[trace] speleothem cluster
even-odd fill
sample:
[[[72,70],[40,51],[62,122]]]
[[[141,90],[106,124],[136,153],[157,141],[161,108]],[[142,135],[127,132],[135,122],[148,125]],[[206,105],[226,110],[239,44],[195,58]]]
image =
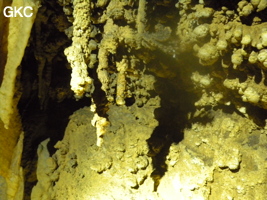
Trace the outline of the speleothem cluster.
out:
[[[0,101],[1,132],[1,148],[7,152],[2,159],[5,164],[1,169],[1,184],[9,188],[8,196],[22,195],[22,179],[13,183],[5,181],[17,173],[21,177],[22,172],[20,168],[7,170],[12,162],[19,166],[23,133],[17,146],[20,150],[14,151],[15,144],[21,131],[20,117],[16,107],[19,100],[25,111],[30,109],[32,100],[37,94],[41,109],[45,110],[51,99],[60,103],[73,97],[80,101],[83,97],[92,104],[90,109],[94,114],[85,122],[93,125],[92,132],[96,134],[97,146],[107,143],[99,152],[103,151],[92,170],[100,173],[110,170],[116,162],[127,162],[128,150],[135,151],[136,144],[145,149],[138,157],[144,159],[150,174],[141,167],[137,170],[128,169],[130,179],[126,179],[131,190],[154,182],[154,191],[158,185],[161,192],[170,186],[168,177],[160,184],[161,174],[156,173],[154,167],[159,171],[168,165],[170,170],[178,166],[185,169],[196,166],[193,175],[189,173],[190,178],[181,178],[180,198],[186,198],[187,193],[207,197],[216,194],[216,177],[221,184],[225,181],[212,175],[217,173],[227,175],[241,170],[240,178],[250,170],[247,166],[254,166],[253,170],[261,175],[263,167],[265,139],[267,99],[266,85],[267,57],[267,19],[266,14],[267,2],[263,0],[235,0],[231,1],[194,0],[160,1],[132,0],[75,0],[41,1],[42,7],[37,0],[28,2],[38,10],[37,17],[27,21],[12,19],[1,22],[1,52],[0,71],[1,77],[0,97],[7,101]],[[145,126],[138,129],[140,134],[145,133],[144,129],[149,127],[145,137],[135,133],[129,124],[126,130],[122,120],[121,124],[112,123],[112,117],[117,122],[123,118],[122,114],[118,117],[115,111],[127,114],[132,121],[126,122],[136,126],[140,124]],[[63,165],[60,160],[64,153],[64,138],[63,143],[56,144],[58,158],[54,156],[58,166],[51,162],[51,173],[58,173]],[[118,159],[106,159],[106,165],[102,166],[102,158],[113,151],[105,152],[111,144],[118,147]],[[126,148],[119,148],[116,142],[119,133],[125,139],[124,132],[130,132],[132,143],[125,142]],[[206,123],[204,119],[214,115],[218,117],[211,126],[203,127],[196,122]],[[76,157],[71,154],[67,160],[69,169],[73,171],[77,166]],[[173,144],[172,137],[185,132],[185,139],[177,145]],[[238,194],[245,196],[250,190],[241,188],[249,186],[245,184],[236,189]],[[208,174],[199,185],[194,183],[195,177],[204,173]],[[235,190],[224,193],[221,198],[235,198]],[[264,180],[251,184],[264,192]],[[235,148],[231,153],[224,145],[226,140]],[[164,151],[170,150],[169,157],[156,157]],[[49,180],[50,188],[57,181],[58,175]],[[42,163],[48,156],[45,150],[45,156],[40,158],[40,171],[42,171]],[[84,120],[76,122],[82,133]],[[257,155],[254,159],[247,158],[250,151]],[[24,24],[25,32],[18,32],[20,24]],[[93,143],[90,139],[90,146],[93,150],[87,154],[96,151]],[[24,37],[20,37],[8,33],[19,33]],[[202,173],[194,174],[198,169],[203,169]],[[10,145],[5,143],[6,138],[10,138]],[[46,143],[42,143],[39,148],[46,148]],[[122,155],[127,155],[125,160],[121,161]],[[245,183],[253,179],[249,175]],[[186,123],[191,129],[185,131]],[[194,163],[196,156],[199,160],[198,164]],[[261,199],[264,194],[257,192]],[[241,121],[241,125],[236,125],[236,121]],[[227,113],[236,113],[229,117]],[[201,155],[211,156],[205,159]],[[13,0],[14,4],[22,2]],[[21,58],[26,47],[25,56]],[[251,135],[246,136],[247,129]],[[30,36],[30,30],[33,25],[33,30]],[[145,107],[149,107],[149,112],[146,111]],[[89,136],[84,132],[84,138]],[[163,191],[159,196],[165,196]],[[11,127],[8,131],[4,127]],[[189,160],[186,166],[182,165]]]
[[[146,17],[148,2],[141,0],[137,2],[133,1],[97,1],[97,3],[86,1],[61,2],[66,15],[71,14],[69,19],[74,25],[65,31],[73,30],[71,37],[73,42],[71,46],[64,51],[72,67],[72,78],[71,82],[72,90],[75,92],[76,98],[80,98],[86,93],[92,93],[93,81],[86,69],[91,68],[97,68],[97,77],[100,81],[102,85],[101,89],[106,93],[108,101],[115,102],[119,105],[124,105],[126,98],[132,97],[135,92],[135,87],[143,86],[138,80],[144,74],[145,64],[151,59],[146,57],[147,50],[159,49],[166,53],[175,54],[175,48],[168,46],[165,42],[169,40],[172,32],[171,28],[160,23],[156,24],[153,28],[156,32],[150,33],[147,29],[147,19]],[[68,11],[73,7],[73,13]],[[85,25],[83,20],[87,20]]]
[[[176,55],[175,45],[167,45],[170,40],[172,29],[164,24],[158,23],[152,28],[155,31],[151,33],[147,30],[147,18],[148,4],[145,0],[135,1],[96,1],[98,2],[76,0],[78,1],[59,1],[72,26],[65,30],[68,37],[72,39],[72,45],[64,50],[64,52],[72,69],[71,80],[70,84],[76,98],[79,99],[85,95],[90,97],[94,92],[98,93],[99,91],[95,90],[95,83],[101,82],[101,90],[105,92],[106,100],[110,103],[114,103],[120,106],[125,105],[127,99],[134,98],[137,103],[141,106],[147,101],[150,96],[149,91],[153,89],[154,77],[145,73],[147,65],[152,58],[149,58],[151,51],[158,49],[164,53]],[[97,75],[94,78],[90,71],[94,71]],[[104,128],[97,127],[103,131],[97,131],[104,133]],[[99,124],[97,120],[94,124]],[[95,118],[98,118],[98,112]]]
[[[242,0],[231,5],[227,5],[222,2],[214,3],[210,1],[202,1],[198,4],[192,4],[191,1],[180,1],[177,4],[180,14],[180,18],[177,29],[177,34],[180,45],[179,49],[183,52],[193,52],[198,59],[200,64],[207,68],[208,74],[201,74],[193,73],[192,78],[193,82],[201,88],[206,88],[200,100],[196,102],[196,106],[205,106],[209,105],[214,106],[219,104],[228,105],[234,105],[242,114],[247,115],[246,110],[249,104],[266,110],[267,100],[266,84],[267,38],[266,18],[264,12],[267,5],[266,1],[248,1]]]
[[[192,53],[199,59],[200,64],[210,69],[209,84],[204,86],[199,83],[199,87],[207,87],[211,84],[220,82],[220,91],[210,91],[208,96],[207,91],[196,105],[204,105],[211,101],[215,104],[223,104],[227,105],[234,103],[227,97],[231,92],[238,99],[261,108],[266,109],[267,98],[265,90],[265,77],[267,65],[267,30],[263,11],[267,4],[263,1],[239,1],[236,8],[228,6],[222,2],[214,3],[207,1],[202,1],[195,3],[188,0],[180,1],[175,4],[176,8],[171,14],[167,13],[167,20],[158,21],[152,28],[147,13],[151,11],[152,3],[141,0],[137,2],[133,1],[99,1],[95,3],[88,1],[59,1],[72,26],[65,30],[66,34],[72,39],[72,45],[65,50],[65,54],[72,68],[71,88],[79,100],[85,94],[90,95],[94,90],[94,82],[98,79],[101,83],[101,89],[105,92],[107,101],[120,105],[124,105],[127,98],[133,98],[143,104],[149,96],[146,92],[151,88],[141,89],[148,86],[139,80],[146,76],[144,72],[150,61],[154,59],[151,52],[158,50],[179,60],[179,54]],[[154,69],[149,70],[159,77],[169,77],[170,69],[177,66],[167,66],[161,73]],[[175,5],[167,1],[162,1],[152,6],[164,6],[168,8]],[[87,71],[91,68],[96,69],[97,77],[93,77]],[[245,81],[240,82],[238,72],[247,76]],[[199,82],[194,73],[191,78],[197,85]],[[244,114],[244,105],[235,105]],[[175,19],[177,23],[169,23]],[[201,74],[199,79],[205,79]],[[241,104],[236,102],[233,104]]]

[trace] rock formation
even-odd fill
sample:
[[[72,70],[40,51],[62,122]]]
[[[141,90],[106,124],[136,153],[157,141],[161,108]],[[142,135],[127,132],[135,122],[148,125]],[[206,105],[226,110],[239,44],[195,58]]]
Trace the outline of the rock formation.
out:
[[[35,8],[36,18],[15,18],[7,19],[1,16],[1,57],[0,76],[1,162],[5,164],[1,167],[0,182],[2,199],[6,198],[29,199],[151,199],[157,200],[166,199],[266,199],[266,181],[267,103],[266,81],[267,59],[267,2],[263,0],[236,0],[232,1],[190,0],[169,1],[123,0],[61,0],[55,1],[41,0],[40,4],[36,1],[24,1]],[[19,40],[16,34],[19,28],[16,23],[25,24]],[[16,184],[9,184],[10,174],[15,175]],[[21,132],[21,136],[15,152],[14,148]],[[22,141],[24,135],[24,148],[22,153]],[[24,178],[21,174],[22,166],[24,170]],[[10,145],[6,146],[5,141],[9,141]],[[2,8],[8,4],[0,4]],[[14,0],[12,5],[19,2]]]

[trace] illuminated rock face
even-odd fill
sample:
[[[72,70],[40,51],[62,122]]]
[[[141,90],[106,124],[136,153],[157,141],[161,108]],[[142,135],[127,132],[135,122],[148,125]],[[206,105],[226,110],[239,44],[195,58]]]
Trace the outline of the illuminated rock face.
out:
[[[140,197],[149,198],[153,192],[153,178],[148,176],[153,172],[152,159],[148,156],[149,150],[146,140],[150,138],[154,130],[158,123],[153,117],[154,108],[159,106],[159,98],[151,98],[147,104],[143,107],[139,108],[135,105],[129,108],[125,107],[111,106],[108,112],[110,124],[107,128],[102,146],[98,147],[96,143],[97,136],[95,133],[97,129],[90,124],[94,114],[89,107],[82,108],[74,113],[71,117],[63,139],[56,144],[57,151],[52,157],[48,157],[44,160],[42,155],[38,157],[37,175],[38,183],[33,189],[32,194],[32,199],[63,199],[67,196],[71,199],[99,199],[108,198],[122,199],[126,196],[130,198],[135,198]],[[47,151],[42,143],[38,149],[38,153]],[[51,160],[52,165],[46,160]],[[132,191],[137,191],[133,195]],[[146,116],[143,115],[145,110]]]
[[[0,67],[0,153],[0,160],[1,164],[0,169],[1,182],[0,183],[1,186],[0,199],[22,199],[23,195],[23,172],[20,166],[23,144],[23,134],[21,128],[20,116],[18,114],[17,106],[20,96],[18,79],[18,75],[20,71],[19,66],[23,57],[24,53],[31,31],[39,5],[39,1],[35,0],[29,1],[14,0],[10,6],[9,1],[1,1],[0,8],[1,12],[0,23],[1,32],[0,33],[0,54],[1,58]],[[6,6],[19,7],[25,7],[30,6],[32,9],[32,17],[13,17],[8,19],[4,17],[2,12]],[[7,190],[2,189],[2,184],[5,189]]]
[[[14,196],[19,187],[15,184],[11,185],[6,180],[10,171],[21,184],[20,159],[22,146],[19,141],[14,155],[13,150],[21,130],[20,117],[25,137],[22,164],[25,176],[25,199],[58,199],[105,199],[266,199],[266,174],[265,169],[267,102],[266,83],[267,49],[267,19],[265,15],[267,4],[265,0],[236,0],[231,2],[203,0],[155,1],[66,0],[50,1],[43,0],[38,12],[30,39],[22,61],[22,56],[27,43],[33,21],[28,22],[25,37],[20,38],[16,56],[9,47],[5,53],[3,46],[14,44],[6,42],[13,40],[7,37],[1,37],[1,55],[6,55],[6,61],[1,60],[0,78],[1,82],[0,94],[1,138],[1,160],[4,164],[1,168],[1,184],[8,192],[2,189],[0,194]],[[0,26],[2,36],[7,33],[8,28],[4,29],[6,20],[2,17]],[[21,74],[16,71],[21,62]],[[10,26],[16,23],[15,18],[10,21]],[[21,192],[17,192],[17,199],[21,198]],[[50,136],[50,141],[40,142]],[[23,91],[17,89],[20,82]],[[6,145],[8,133],[10,145]],[[18,101],[19,115],[16,108]],[[63,137],[57,136],[65,132]],[[51,144],[56,144],[54,150]]]

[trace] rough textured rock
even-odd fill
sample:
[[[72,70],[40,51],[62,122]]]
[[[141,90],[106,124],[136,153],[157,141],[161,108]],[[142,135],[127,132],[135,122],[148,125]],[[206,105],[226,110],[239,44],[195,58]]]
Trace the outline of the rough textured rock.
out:
[[[24,193],[24,180],[23,169],[21,166],[21,160],[23,148],[24,133],[22,132],[20,135],[19,139],[14,149],[14,151],[12,157],[12,161],[10,165],[9,173],[6,180],[8,188],[7,189],[7,199],[23,199]]]
[[[26,17],[10,18],[8,25],[8,31],[7,31],[1,35],[3,45],[1,45],[2,53],[6,55],[2,58],[6,60],[5,65],[1,67],[4,72],[3,80],[1,81],[0,94],[0,99],[7,99],[4,101],[0,101],[0,117],[4,124],[6,129],[8,129],[12,114],[16,111],[16,106],[18,102],[19,98],[19,94],[16,80],[18,72],[18,68],[20,64],[24,54],[25,49],[29,39],[32,26],[34,22],[37,11],[40,3],[39,0],[22,2],[17,0],[12,2],[11,6],[16,7],[27,6],[31,6],[33,9],[33,13],[32,17]]]
[[[20,70],[19,67],[30,36],[31,30],[40,2],[37,0],[22,1],[18,0],[11,1],[1,1],[0,8],[1,12],[0,21],[0,55],[1,59],[0,64],[0,153],[0,175],[1,179],[0,181],[1,187],[6,188],[6,192],[1,189],[1,199],[22,199],[23,193],[23,176],[22,168],[20,168],[21,156],[23,145],[23,136],[20,141],[19,139],[21,132],[21,122],[17,107],[20,95],[18,78]],[[26,18],[19,17],[6,19],[2,13],[5,6],[14,6],[18,7],[23,6],[30,6],[33,8],[32,13],[33,13],[32,17]]]
[[[159,194],[165,199],[265,199],[266,195],[264,191],[266,188],[266,167],[264,161],[266,158],[265,154],[266,148],[266,128],[261,130],[252,122],[248,119],[236,114],[227,114],[219,111],[213,113],[209,123],[203,124],[193,123],[191,129],[185,130],[184,140],[178,144],[174,144],[171,146],[167,161],[168,167],[168,171],[162,179],[158,189]]]
[[[39,10],[32,33],[21,64],[21,77],[17,74],[16,81],[21,83],[22,93],[18,106],[25,138],[22,162],[25,178],[25,188],[24,199],[151,199],[157,200],[192,199],[266,199],[266,165],[267,95],[266,91],[267,41],[266,17],[267,5],[266,0],[236,0],[232,1],[190,0],[169,1],[121,0],[116,1],[104,0],[62,0],[54,1],[42,0],[42,6]],[[2,177],[0,184],[4,188],[9,186]],[[19,158],[17,153],[15,167],[18,172]],[[5,77],[5,72],[1,67],[0,78]],[[9,158],[12,154],[7,152],[2,158]],[[15,90],[11,90],[9,95],[13,95]],[[0,193],[4,197],[4,189]]]
[[[96,144],[96,129],[90,124],[94,114],[88,106],[77,111],[70,117],[70,121],[66,129],[64,138],[56,144],[57,152],[51,157],[46,157],[44,161],[43,156],[39,155],[37,169],[38,184],[34,188],[32,194],[32,199],[122,199],[126,196],[131,199],[144,198],[149,198],[149,196],[158,196],[153,191],[153,179],[148,175],[152,173],[151,159],[147,156],[149,149],[146,140],[150,137],[158,123],[153,116],[154,109],[159,106],[159,98],[152,98],[142,109],[132,105],[132,108],[112,106],[108,112],[110,124],[104,137],[104,143],[100,148]],[[49,164],[48,159],[53,163],[53,168],[40,166]],[[50,189],[41,189],[48,185],[50,185]],[[44,144],[38,148],[44,148]],[[43,176],[38,176],[41,172]],[[77,191],[72,189],[77,187]],[[143,118],[145,113],[147,117]],[[49,168],[50,172],[46,172]],[[137,116],[140,119],[136,120]],[[40,154],[40,149],[37,153]],[[130,126],[125,124],[131,124]]]

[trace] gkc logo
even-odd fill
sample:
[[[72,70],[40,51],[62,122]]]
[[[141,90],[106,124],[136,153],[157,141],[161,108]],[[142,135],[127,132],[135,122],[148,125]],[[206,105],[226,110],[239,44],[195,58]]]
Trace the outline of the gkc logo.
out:
[[[31,12],[33,9],[33,8],[29,6],[23,7],[23,6],[16,8],[18,7],[14,6],[16,7],[6,6],[3,11],[4,16],[7,17],[18,17],[16,16],[25,17],[30,17],[34,14]]]

